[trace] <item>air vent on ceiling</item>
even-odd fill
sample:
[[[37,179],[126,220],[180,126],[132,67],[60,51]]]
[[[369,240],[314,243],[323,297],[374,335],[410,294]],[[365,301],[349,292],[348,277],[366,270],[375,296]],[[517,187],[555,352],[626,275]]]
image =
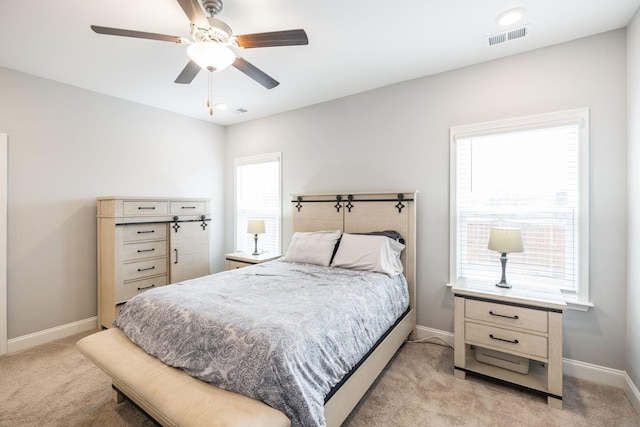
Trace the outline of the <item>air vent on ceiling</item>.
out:
[[[517,39],[524,37],[528,34],[529,30],[529,26],[524,26],[518,28],[503,32],[491,35],[486,38],[489,46],[500,44]]]

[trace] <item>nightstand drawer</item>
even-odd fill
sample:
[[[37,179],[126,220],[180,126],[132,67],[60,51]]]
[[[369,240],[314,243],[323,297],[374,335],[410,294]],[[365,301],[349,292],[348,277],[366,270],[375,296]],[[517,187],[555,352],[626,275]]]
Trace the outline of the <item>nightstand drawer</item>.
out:
[[[227,265],[227,270],[237,269],[240,268],[247,267],[254,264],[232,260],[228,260],[226,261]]]
[[[465,322],[465,340],[480,346],[487,346],[505,350],[509,352],[517,352],[523,355],[529,355],[536,358],[547,359],[548,355],[547,351],[548,347],[548,341],[546,337],[529,334],[524,332],[516,331],[469,322]]]
[[[546,311],[539,310],[503,304],[467,299],[465,307],[465,317],[468,319],[473,319],[510,327],[515,327],[534,331],[544,333],[548,332],[548,317]]]

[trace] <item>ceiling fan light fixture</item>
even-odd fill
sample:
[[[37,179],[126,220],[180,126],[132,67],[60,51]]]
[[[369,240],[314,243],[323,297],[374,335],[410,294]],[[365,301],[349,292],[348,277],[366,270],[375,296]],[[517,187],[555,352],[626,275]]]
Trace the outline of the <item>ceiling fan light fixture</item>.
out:
[[[231,65],[236,59],[235,54],[226,46],[213,42],[198,42],[190,45],[187,49],[187,53],[190,59],[199,65],[203,69],[213,71],[220,71]]]

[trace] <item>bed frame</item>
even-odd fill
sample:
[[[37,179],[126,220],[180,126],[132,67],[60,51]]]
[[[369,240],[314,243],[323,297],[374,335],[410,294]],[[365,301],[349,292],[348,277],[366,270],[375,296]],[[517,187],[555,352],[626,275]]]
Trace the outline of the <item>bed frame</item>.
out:
[[[78,342],[77,348],[111,377],[114,390],[114,399],[118,404],[127,398],[163,426],[247,426],[283,427],[291,425],[289,419],[282,413],[259,401],[228,391],[223,390],[187,375],[181,370],[167,366],[134,344],[116,327],[86,337]],[[406,339],[415,333],[416,271],[416,205],[417,191],[401,192],[297,194],[292,196],[292,231],[341,230],[348,233],[389,230],[395,230],[401,234],[405,242],[402,260],[409,288],[410,310],[346,380],[324,405],[327,427],[340,426]]]

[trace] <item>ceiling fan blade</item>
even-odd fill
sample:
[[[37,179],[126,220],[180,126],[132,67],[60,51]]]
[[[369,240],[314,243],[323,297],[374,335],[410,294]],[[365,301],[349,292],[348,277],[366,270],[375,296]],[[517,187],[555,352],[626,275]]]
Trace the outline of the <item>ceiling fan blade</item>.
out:
[[[295,30],[291,30],[270,32],[240,35],[236,37],[239,47],[246,48],[273,47],[276,46],[308,45],[308,38],[306,32],[302,29],[297,29]]]
[[[171,42],[180,44],[189,42],[187,40],[181,37],[161,34],[137,31],[91,25],[93,31],[99,34],[111,35],[147,39]]]
[[[190,84],[201,69],[199,65],[192,60],[190,60],[182,71],[176,79],[174,83],[183,84]]]
[[[200,28],[209,28],[209,24],[206,16],[198,1],[199,0],[177,0],[179,4],[188,18],[191,23]]]
[[[268,89],[271,89],[279,85],[279,82],[275,80],[259,69],[244,59],[239,57],[238,56],[232,65],[263,86]]]

